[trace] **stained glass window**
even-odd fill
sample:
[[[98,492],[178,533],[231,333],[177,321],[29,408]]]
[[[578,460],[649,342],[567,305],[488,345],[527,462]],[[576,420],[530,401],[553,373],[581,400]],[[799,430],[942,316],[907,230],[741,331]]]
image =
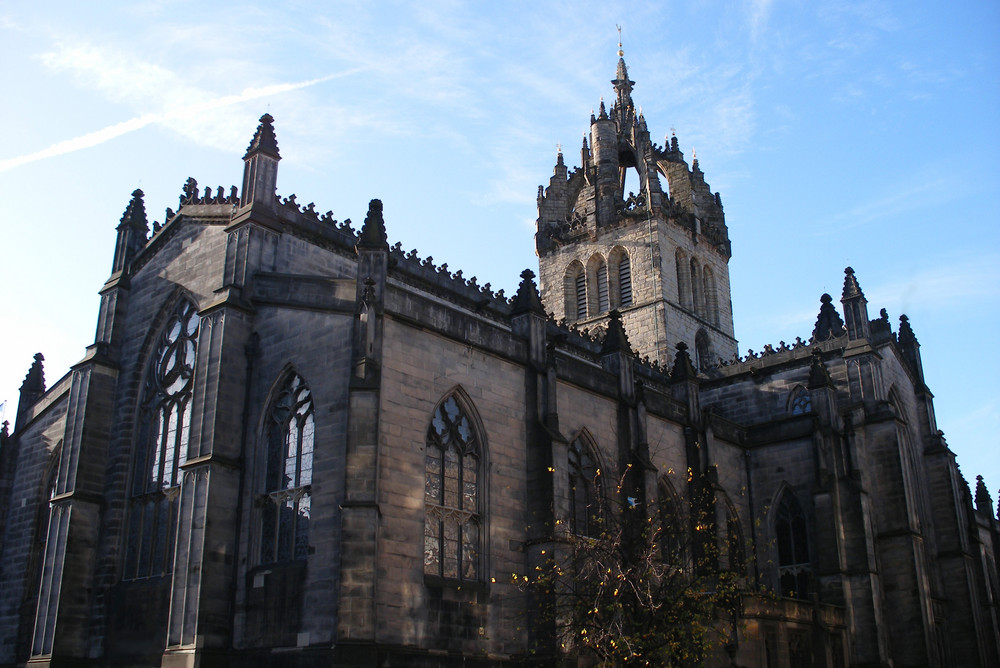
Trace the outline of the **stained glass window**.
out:
[[[453,394],[439,405],[434,413],[427,433],[425,461],[425,505],[424,574],[460,581],[473,581],[479,579],[481,521],[480,500],[480,447],[471,421]]]
[[[265,430],[266,448],[265,490],[261,498],[260,563],[264,564],[303,559],[308,556],[311,509],[311,490],[315,429],[311,392],[301,377],[293,373],[288,377],[268,411]]]
[[[178,305],[163,331],[150,363],[140,408],[134,466],[131,486],[123,577],[129,580],[163,575],[171,571],[175,527],[182,466],[186,460],[190,435],[192,378],[194,372],[198,331],[200,319],[193,304],[183,299]]]

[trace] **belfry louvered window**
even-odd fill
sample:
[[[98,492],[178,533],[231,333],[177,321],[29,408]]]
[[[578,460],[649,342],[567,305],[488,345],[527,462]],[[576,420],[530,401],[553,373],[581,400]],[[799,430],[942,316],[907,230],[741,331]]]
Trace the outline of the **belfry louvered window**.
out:
[[[629,259],[627,255],[622,255],[620,259],[618,268],[619,274],[620,298],[620,303],[622,307],[627,307],[632,305],[632,290],[630,264]]]
[[[606,313],[609,309],[609,290],[607,268],[606,264],[602,260],[598,265],[596,269],[596,277],[598,300],[598,313]]]
[[[579,319],[585,318],[587,314],[586,275],[581,271],[575,278],[576,312],[576,317]]]
[[[453,394],[436,408],[427,431],[425,461],[425,501],[424,574],[450,580],[473,581],[478,579],[481,540],[480,489],[480,444],[471,420]]]
[[[267,452],[265,483],[265,491],[261,498],[260,563],[266,564],[307,558],[309,545],[309,527],[311,516],[311,491],[315,429],[312,394],[300,375],[292,373],[285,381],[268,412],[265,436]]]
[[[177,306],[160,336],[158,345],[150,359],[140,410],[128,512],[128,523],[123,578],[130,579],[160,576],[171,571],[182,467],[186,460],[190,435],[192,379],[195,365],[197,340],[200,319],[193,304],[183,299]]]

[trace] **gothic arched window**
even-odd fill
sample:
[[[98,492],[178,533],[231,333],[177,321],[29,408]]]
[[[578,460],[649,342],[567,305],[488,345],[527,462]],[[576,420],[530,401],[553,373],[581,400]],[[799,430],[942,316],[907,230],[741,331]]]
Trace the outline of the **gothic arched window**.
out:
[[[624,254],[620,257],[618,269],[619,279],[619,287],[620,305],[623,307],[631,306],[633,302],[630,263],[628,255]]]
[[[600,533],[601,513],[601,497],[600,470],[596,463],[589,447],[582,439],[578,438],[570,444],[568,452],[568,472],[570,501],[569,514],[569,528],[572,534],[595,537]]]
[[[710,340],[705,330],[702,329],[697,332],[695,342],[697,362],[697,366],[698,370],[703,371],[713,366],[712,352]]]
[[[675,267],[677,276],[678,296],[678,300],[681,307],[693,311],[691,289],[691,277],[687,255],[681,248],[677,248],[675,252]]]
[[[660,531],[659,537],[661,557],[664,563],[672,567],[679,568],[684,566],[685,553],[684,555],[686,529],[680,503],[677,496],[665,479],[661,479],[658,491]]]
[[[620,246],[616,246],[609,254],[608,265],[608,274],[610,282],[611,302],[611,307],[620,308],[631,306],[633,302],[630,261],[627,251]]]
[[[727,503],[726,516],[726,550],[728,559],[729,569],[738,574],[742,574],[746,568],[746,547],[740,522],[737,514],[730,504]]]
[[[706,312],[705,317],[712,325],[719,326],[719,316],[718,297],[714,275],[712,268],[706,265],[703,269],[704,295],[705,307]]]
[[[315,432],[313,404],[310,390],[299,375],[292,373],[286,379],[267,413],[264,436],[266,451],[264,493],[261,498],[260,563],[264,564],[303,559],[308,556],[311,509],[311,489]]]
[[[564,279],[564,291],[565,311],[567,320],[578,320],[587,317],[587,306],[586,275],[582,264],[578,261],[574,261],[567,269]]]
[[[129,518],[123,577],[127,579],[154,577],[168,573],[172,567],[173,546],[182,466],[186,460],[190,433],[192,379],[195,365],[197,338],[200,319],[193,304],[183,299],[175,309],[164,329],[149,363],[138,422],[138,434],[129,503]]]
[[[703,299],[704,295],[703,290],[701,266],[697,259],[692,257],[690,261],[691,310],[700,315],[704,315],[704,303]]]
[[[778,553],[778,561],[781,595],[787,597],[806,598],[810,590],[811,562],[809,552],[807,526],[805,515],[798,501],[790,491],[786,490],[778,504],[775,525]]]
[[[797,385],[792,391],[789,396],[788,405],[788,412],[793,415],[807,414],[812,411],[810,394],[801,385]]]
[[[471,419],[454,394],[445,399],[435,410],[427,432],[425,462],[425,501],[424,574],[451,580],[474,581],[479,579],[482,529],[481,514],[481,446]]]
[[[587,266],[587,281],[594,289],[588,304],[590,316],[606,312],[610,309],[608,277],[608,267],[603,257],[599,254],[594,254],[590,259]]]

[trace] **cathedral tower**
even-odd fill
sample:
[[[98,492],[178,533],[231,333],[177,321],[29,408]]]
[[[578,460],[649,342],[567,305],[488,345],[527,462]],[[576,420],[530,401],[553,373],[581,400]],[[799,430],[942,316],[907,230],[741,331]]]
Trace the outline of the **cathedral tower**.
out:
[[[719,193],[712,194],[695,157],[689,167],[674,135],[663,148],[652,142],[641,110],[637,112],[623,52],[619,49],[619,59],[613,83],[615,98],[609,111],[602,98],[597,115],[591,114],[590,134],[582,139],[581,166],[568,171],[561,149],[548,187],[539,186],[536,251],[539,258],[541,293],[546,310],[582,328],[604,328],[611,310],[619,310],[630,341],[638,354],[668,364],[677,343],[684,340],[695,353],[698,368],[713,365],[736,354],[728,270],[731,248]]]

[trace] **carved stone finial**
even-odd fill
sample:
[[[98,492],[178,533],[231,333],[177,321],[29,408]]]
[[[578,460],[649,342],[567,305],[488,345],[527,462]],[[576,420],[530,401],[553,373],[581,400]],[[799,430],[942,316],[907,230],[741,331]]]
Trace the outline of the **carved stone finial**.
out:
[[[676,382],[695,378],[697,374],[688,352],[688,347],[686,343],[682,341],[676,345],[677,352],[675,355],[674,364],[670,374],[672,382]]]
[[[617,352],[623,352],[630,355],[632,354],[631,347],[624,329],[620,312],[616,308],[609,313],[609,319],[604,340],[602,347],[601,354],[607,354]]]
[[[276,138],[273,125],[274,118],[268,113],[266,113],[260,117],[260,123],[250,144],[244,157],[245,160],[255,153],[264,153],[280,160]]]
[[[817,347],[812,350],[808,386],[809,389],[816,389],[824,387],[834,387],[833,381],[822,359],[822,353],[821,348]]]
[[[978,475],[975,493],[976,510],[983,514],[988,514],[992,519],[993,515],[993,502],[985,483],[982,475]]]
[[[842,299],[849,299],[855,297],[863,297],[863,294],[854,273],[854,270],[850,267],[845,267],[845,279]]]
[[[517,315],[530,312],[530,313],[541,314],[545,313],[536,285],[534,281],[535,275],[530,269],[526,269],[520,274],[521,280],[518,290],[513,299],[511,315]]]
[[[813,333],[813,339],[818,342],[827,340],[842,335],[844,330],[844,323],[836,309],[832,303],[832,297],[828,294],[821,295],[821,307]]]
[[[377,199],[370,200],[368,213],[362,226],[358,242],[358,247],[377,248],[383,248],[388,249],[387,236],[382,212],[383,208],[382,202]]]

